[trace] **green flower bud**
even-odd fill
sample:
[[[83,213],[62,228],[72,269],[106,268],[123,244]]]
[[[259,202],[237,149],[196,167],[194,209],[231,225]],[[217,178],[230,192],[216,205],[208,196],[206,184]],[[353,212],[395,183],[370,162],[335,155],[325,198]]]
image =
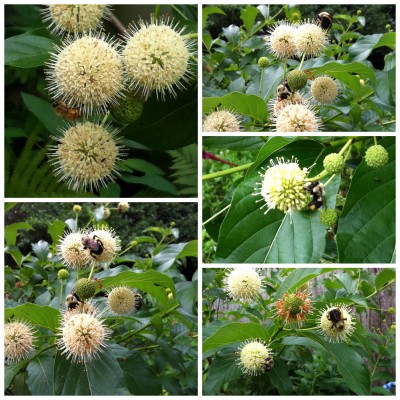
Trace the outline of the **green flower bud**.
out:
[[[337,221],[338,217],[336,211],[333,209],[331,209],[321,210],[319,216],[321,224],[326,227],[330,227],[334,225]]]
[[[339,173],[343,169],[345,165],[345,161],[343,157],[340,155],[336,153],[333,153],[329,154],[324,158],[323,163],[324,168],[328,173],[333,174]]]
[[[126,97],[120,101],[118,105],[114,107],[110,110],[113,117],[120,122],[125,124],[134,122],[139,119],[143,111],[143,103],[139,97],[132,93],[129,93]]]
[[[389,156],[387,151],[383,146],[379,145],[374,145],[367,149],[365,156],[365,161],[367,165],[368,166],[374,169],[380,168],[381,167],[387,164],[389,160]]]
[[[268,61],[267,57],[261,57],[258,61],[258,65],[262,68],[264,68],[268,66],[269,65],[269,61]]]
[[[91,298],[95,293],[95,287],[94,283],[85,278],[81,278],[83,279],[79,279],[77,283],[75,288],[75,292],[80,299],[83,300]]]
[[[103,219],[106,219],[110,216],[111,212],[110,212],[109,208],[104,208],[103,213]]]
[[[168,295],[168,299],[171,300],[174,298],[173,293],[169,293]]]
[[[361,15],[362,14],[362,10],[358,9],[357,11],[357,15]]]
[[[288,74],[287,79],[288,84],[291,90],[294,91],[299,90],[305,87],[307,83],[308,76],[306,72],[299,70],[293,70]]]
[[[73,212],[76,213],[80,213],[82,209],[83,208],[79,205],[74,205],[73,208]]]
[[[69,273],[67,269],[63,269],[59,270],[57,275],[58,279],[63,280],[64,280],[68,279],[69,275]]]
[[[394,314],[395,312],[395,308],[394,307],[390,307],[389,306],[388,311],[390,314]]]

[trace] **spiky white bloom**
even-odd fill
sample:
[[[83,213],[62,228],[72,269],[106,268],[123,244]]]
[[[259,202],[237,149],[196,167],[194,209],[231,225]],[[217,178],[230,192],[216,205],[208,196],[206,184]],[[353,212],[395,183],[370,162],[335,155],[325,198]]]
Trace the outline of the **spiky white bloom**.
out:
[[[61,259],[62,263],[67,267],[73,269],[83,269],[88,265],[88,261],[83,250],[82,240],[82,232],[73,232],[67,231],[62,238],[60,242],[57,246],[57,253]]]
[[[270,165],[263,173],[259,173],[263,179],[261,183],[261,190],[258,186],[252,195],[261,195],[263,199],[257,200],[266,202],[261,208],[267,207],[266,213],[272,209],[277,209],[286,213],[292,213],[297,210],[301,210],[308,206],[308,194],[305,188],[306,179],[308,172],[307,168],[301,169],[297,159],[287,160],[283,158],[277,158],[276,163],[270,159]]]
[[[68,36],[61,46],[56,46],[45,71],[49,93],[55,101],[62,101],[72,108],[80,108],[83,113],[91,115],[94,110],[104,114],[110,106],[116,106],[119,99],[123,97],[124,83],[125,79],[122,58],[115,46],[117,39],[111,40],[103,34],[90,34],[76,38]]]
[[[328,76],[319,76],[313,80],[311,84],[310,91],[314,99],[320,103],[325,104],[330,104],[334,102],[337,98],[338,92],[338,84],[336,80]]]
[[[26,358],[27,358],[34,348],[33,343],[34,336],[33,335],[33,330],[31,326],[25,323],[18,321],[7,323],[4,326],[4,355],[6,363],[14,363]]]
[[[298,51],[301,55],[305,54],[306,56],[313,57],[320,55],[322,51],[325,47],[327,43],[327,38],[326,31],[316,24],[305,23],[298,26],[295,38],[295,45]]]
[[[83,237],[87,237],[96,243],[100,246],[102,250],[100,254],[91,253],[90,245],[84,246],[88,248],[84,250],[86,258],[91,262],[107,263],[111,263],[117,255],[121,248],[121,242],[119,237],[115,233],[113,229],[108,227],[103,227],[101,228],[94,228],[87,230],[89,231],[84,232]]]
[[[203,132],[239,132],[241,129],[241,120],[238,114],[230,111],[222,110],[218,110],[220,111],[215,111],[207,115],[203,123]]]
[[[344,305],[331,305],[321,312],[320,321],[318,328],[319,330],[329,342],[342,342],[347,340],[352,334],[355,328],[354,325],[354,317],[349,309]]]
[[[114,287],[108,295],[107,300],[109,306],[112,312],[119,315],[130,314],[135,308],[135,294],[130,288],[126,287]]]
[[[194,42],[182,35],[185,28],[178,28],[178,24],[174,25],[168,18],[157,20],[152,15],[150,23],[140,21],[138,26],[134,24],[130,24],[124,38],[126,42],[123,52],[123,57],[128,79],[134,90],[142,94],[147,98],[152,91],[156,91],[156,95],[164,99],[167,91],[173,96],[176,96],[175,88],[182,90],[188,82],[192,75],[190,71],[190,59],[194,46]]]
[[[54,4],[46,7],[42,12],[43,18],[43,22],[50,22],[49,28],[53,34],[58,34],[62,35],[66,33],[76,34],[79,33],[86,33],[102,28],[102,18],[109,19],[109,8],[107,5],[87,4]]]
[[[274,26],[270,29],[269,35],[265,36],[264,39],[269,47],[271,52],[277,58],[289,58],[295,56],[297,53],[296,42],[297,28],[289,22],[284,20],[279,22]]]
[[[110,334],[110,331],[103,325],[102,321],[95,317],[94,315],[86,313],[73,313],[67,318],[63,318],[60,330],[60,337],[58,341],[59,348],[62,350],[62,354],[66,354],[68,360],[71,357],[73,362],[89,362],[96,358],[106,345],[105,341]]]
[[[273,97],[269,103],[269,111],[272,116],[275,117],[287,106],[293,104],[302,104],[306,103],[302,95],[298,93],[293,93],[289,98],[285,99],[274,99]]]
[[[112,130],[109,124],[105,126],[86,121],[87,122],[70,125],[65,129],[61,131],[63,136],[54,138],[60,143],[54,146],[50,146],[50,156],[55,167],[55,175],[58,176],[60,181],[65,181],[68,187],[74,191],[85,190],[90,190],[92,192],[106,186],[109,181],[113,182],[119,174],[116,164],[126,153],[124,147],[120,144],[120,140],[117,136],[118,130],[116,129]]]
[[[245,267],[238,267],[228,271],[228,275],[224,278],[225,290],[228,294],[231,297],[235,300],[238,300],[242,302],[249,302],[255,300],[260,292],[262,285],[262,279],[256,269]]]
[[[239,357],[237,362],[239,366],[242,370],[244,374],[249,375],[256,376],[264,373],[267,365],[272,358],[272,351],[266,344],[263,340],[257,339],[252,339],[243,343],[239,348]]]
[[[317,116],[312,106],[302,103],[304,104],[292,104],[288,105],[281,110],[274,120],[275,128],[277,132],[318,132],[321,127],[321,121]]]

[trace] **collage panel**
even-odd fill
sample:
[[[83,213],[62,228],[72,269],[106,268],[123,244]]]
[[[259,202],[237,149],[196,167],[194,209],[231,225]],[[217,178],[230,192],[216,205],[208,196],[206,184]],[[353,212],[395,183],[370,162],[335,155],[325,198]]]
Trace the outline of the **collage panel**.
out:
[[[203,263],[259,264],[358,263],[388,264],[395,262],[396,225],[395,216],[395,137],[366,136],[272,137],[203,137],[203,233]]]
[[[197,229],[198,203],[31,203],[7,203],[5,215],[4,329],[5,395],[62,396],[115,395],[163,395],[180,396],[197,395],[197,368],[198,362],[197,321],[198,264],[197,259]]]
[[[198,110],[197,67],[197,4],[166,5],[146,4],[126,5],[62,4],[42,5],[14,4],[5,6],[5,177],[5,196],[14,198],[33,197],[83,197],[124,198],[197,197],[197,114]]]
[[[275,4],[269,5],[231,4],[203,5],[203,55],[202,94],[203,132],[380,132],[396,132],[395,81],[396,5],[392,4]]]
[[[396,353],[395,348],[395,268],[352,268],[346,269],[328,268],[252,268],[240,266],[232,268],[204,268],[203,274],[203,394],[231,396],[237,395],[256,396],[314,396],[389,395],[395,386]]]

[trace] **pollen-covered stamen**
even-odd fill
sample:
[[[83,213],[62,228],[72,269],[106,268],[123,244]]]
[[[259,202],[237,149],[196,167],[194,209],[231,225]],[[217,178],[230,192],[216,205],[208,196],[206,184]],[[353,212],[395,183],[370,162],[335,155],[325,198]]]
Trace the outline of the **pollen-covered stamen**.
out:
[[[240,116],[236,113],[231,111],[223,110],[220,110],[209,113],[206,117],[203,123],[203,132],[237,132],[241,130],[241,120]]]
[[[248,268],[242,268],[238,267],[228,271],[228,275],[224,279],[225,289],[229,296],[236,300],[244,302],[254,301],[257,297],[260,292],[262,285],[262,279],[256,269]]]
[[[285,293],[282,298],[275,303],[276,309],[276,313],[279,317],[284,319],[286,323],[296,323],[300,326],[305,320],[308,313],[309,314],[312,308],[312,303],[309,292],[301,292],[299,291],[294,293]]]
[[[305,103],[300,104],[292,104],[288,105],[282,109],[277,116],[273,119],[275,126],[276,132],[318,132],[321,128],[321,120],[318,118],[314,109],[312,106]]]
[[[313,57],[320,55],[327,43],[327,36],[325,31],[319,26],[315,24],[305,23],[297,28],[295,39],[295,44],[297,49],[299,53],[306,56]]]

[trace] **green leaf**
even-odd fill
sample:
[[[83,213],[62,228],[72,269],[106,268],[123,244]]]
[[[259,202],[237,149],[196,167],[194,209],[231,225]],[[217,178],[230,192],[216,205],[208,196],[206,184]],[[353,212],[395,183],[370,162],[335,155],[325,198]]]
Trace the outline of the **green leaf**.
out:
[[[46,306],[40,306],[35,304],[29,303],[24,304],[13,308],[5,308],[4,313],[5,320],[12,319],[16,319],[28,322],[33,325],[42,327],[47,328],[54,331],[57,329],[61,315],[59,310]]]
[[[223,107],[262,122],[267,120],[268,116],[266,103],[258,96],[251,94],[246,94],[238,92],[233,92],[221,97],[205,98],[203,100],[203,112],[205,113],[209,112],[219,104]]]
[[[257,151],[265,144],[265,140],[260,137],[224,137],[221,136],[217,137],[203,137],[203,146],[208,148],[217,149],[226,149],[242,151]]]
[[[54,371],[54,382],[55,394],[64,396],[73,395],[95,395],[99,396],[112,395],[129,395],[124,374],[110,349],[106,347],[103,352],[97,354],[97,358],[84,364],[80,364],[74,363],[58,352],[56,356]]]
[[[7,245],[12,246],[16,244],[16,238],[19,230],[23,230],[24,229],[29,230],[33,230],[32,226],[25,222],[17,222],[19,223],[9,224],[11,225],[6,225],[4,229],[4,237],[7,244]]]
[[[176,282],[176,296],[177,300],[181,306],[187,313],[192,314],[194,313],[194,305],[197,300],[197,281],[192,282],[190,281],[186,281],[182,282]]]
[[[55,360],[53,356],[43,354],[30,361],[27,367],[26,383],[32,395],[37,396],[50,396],[55,394],[54,391],[53,379],[54,373],[54,366]]]
[[[292,383],[290,378],[287,364],[282,360],[278,358],[274,360],[274,365],[273,369],[269,373],[269,378],[272,385],[275,386],[279,393],[279,395],[292,395],[293,389]]]
[[[28,34],[22,34],[5,39],[4,59],[5,65],[8,65],[20,68],[29,68],[41,66],[49,59],[49,54],[53,49],[53,41],[47,38]]]
[[[220,14],[225,15],[225,12],[220,9],[219,7],[211,6],[207,6],[202,9],[202,29],[206,28],[205,27],[208,16],[208,15],[213,14]]]
[[[125,359],[119,361],[121,367],[124,373],[128,388],[131,395],[143,395],[141,396],[149,395],[161,395],[162,387],[158,377],[151,369],[143,358],[136,352]]]
[[[252,6],[246,6],[246,8],[241,8],[240,11],[240,17],[242,20],[244,24],[247,34],[251,33],[258,13],[258,9],[256,7]]]
[[[320,336],[314,333],[303,331],[302,335],[311,339],[323,346],[333,360],[335,360],[341,374],[349,388],[357,395],[370,395],[370,376],[369,371],[360,355],[356,351],[355,349],[343,343],[328,343]]]
[[[166,270],[173,266],[176,260],[186,257],[198,257],[198,243],[197,239],[187,243],[183,243],[167,245],[165,248],[153,257],[153,265],[161,272]]]
[[[206,339],[203,343],[203,353],[204,353],[210,350],[216,350],[225,345],[236,342],[243,341],[247,339],[259,338],[260,339],[268,339],[268,332],[264,327],[257,323],[241,323],[233,322],[235,323],[230,323],[220,328],[212,335]]]
[[[19,362],[14,364],[9,365],[5,365],[4,370],[4,387],[7,388],[10,386],[14,378],[19,372],[22,369],[26,366],[29,361],[30,360],[23,360]]]
[[[376,276],[375,281],[375,286],[377,291],[381,290],[387,283],[395,279],[396,275],[395,271],[392,269],[385,269],[382,271]]]
[[[265,215],[258,202],[261,196],[254,196],[255,189],[262,179],[255,173],[261,171],[261,167],[266,167],[272,157],[283,157],[287,160],[297,157],[301,160],[300,167],[310,167],[323,150],[321,144],[313,141],[297,141],[289,144],[272,153],[268,150],[265,155],[256,159],[259,169],[246,177],[235,190],[231,206],[221,226],[216,255],[216,262],[251,263],[302,263],[319,262],[325,248],[325,229],[320,222],[318,212],[301,211],[292,213],[292,222],[289,215],[277,210],[271,210]],[[336,197],[338,181],[330,186],[326,198],[328,205],[332,203]],[[261,155],[264,151],[264,147],[260,151]],[[272,147],[268,143],[264,146]],[[278,142],[277,147],[282,145]]]
[[[173,195],[178,195],[178,192],[175,186],[165,178],[158,175],[146,174],[139,177],[138,176],[126,175],[127,174],[122,175],[122,178],[125,182],[139,184],[147,186],[164,192],[164,191]]]
[[[393,263],[395,247],[395,138],[385,137],[380,143],[389,152],[389,163],[378,169],[369,168],[364,161],[359,165],[354,174],[343,211],[339,220],[339,225],[337,233],[337,243],[340,263]]]
[[[164,175],[164,171],[155,165],[147,161],[140,159],[127,159],[122,162],[123,165],[127,165],[131,169],[147,173],[147,174]]]
[[[48,131],[54,135],[59,135],[59,127],[64,125],[65,123],[62,118],[55,114],[53,108],[49,102],[44,100],[40,98],[26,93],[22,93],[22,98],[26,106],[31,113],[35,115],[38,119],[45,127]]]
[[[354,62],[347,64],[342,64],[338,62],[329,62],[320,67],[310,68],[314,76],[317,76],[322,74],[326,74],[341,80],[342,75],[343,73],[358,74],[362,75],[371,80],[376,85],[374,70],[366,65],[359,62]]]
[[[395,50],[396,32],[389,32],[384,34],[379,34],[367,35],[362,37],[354,44],[349,48],[349,55],[352,61],[362,61],[366,59],[371,54],[372,50],[383,46],[389,47],[391,50]]]
[[[65,222],[60,220],[54,220],[52,223],[48,222],[48,232],[52,239],[53,244],[58,244],[60,238],[63,233],[66,226],[67,226]]]

